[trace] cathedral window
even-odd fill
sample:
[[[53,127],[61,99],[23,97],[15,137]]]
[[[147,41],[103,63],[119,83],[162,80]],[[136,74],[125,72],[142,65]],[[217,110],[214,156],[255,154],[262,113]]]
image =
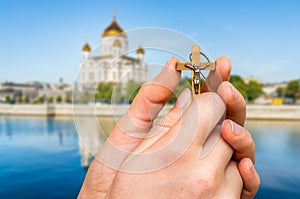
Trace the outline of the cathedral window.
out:
[[[95,73],[91,72],[89,74],[89,80],[92,81],[94,80],[94,74]]]
[[[133,79],[133,77],[132,72],[130,72],[128,73],[129,79]]]

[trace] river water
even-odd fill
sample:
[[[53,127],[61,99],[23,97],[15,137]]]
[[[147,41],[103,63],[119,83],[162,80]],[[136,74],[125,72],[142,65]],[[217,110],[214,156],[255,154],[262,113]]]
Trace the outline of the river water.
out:
[[[86,172],[85,168],[90,160],[89,154],[85,152],[80,144],[74,123],[72,119],[34,118],[8,117],[0,117],[0,198],[75,198],[79,191]],[[271,121],[266,122],[258,121],[249,121],[245,124],[251,133],[256,143],[257,155],[257,160],[256,167],[261,177],[261,186],[256,198],[300,198],[300,122],[293,122]],[[103,118],[99,120],[106,131],[110,131],[114,123],[111,118]],[[97,143],[93,143],[97,149]]]

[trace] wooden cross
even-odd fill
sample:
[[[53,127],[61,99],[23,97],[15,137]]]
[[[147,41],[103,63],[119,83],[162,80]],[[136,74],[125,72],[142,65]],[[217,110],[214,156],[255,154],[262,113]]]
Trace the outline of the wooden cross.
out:
[[[192,52],[190,56],[190,58],[191,62],[177,62],[176,67],[177,70],[192,70],[192,90],[193,96],[201,95],[200,94],[200,76],[201,70],[215,70],[216,66],[216,63],[214,62],[201,62],[200,60],[200,56],[201,54],[205,56],[205,58],[209,61],[207,57],[204,54],[200,53],[200,46],[192,46]]]

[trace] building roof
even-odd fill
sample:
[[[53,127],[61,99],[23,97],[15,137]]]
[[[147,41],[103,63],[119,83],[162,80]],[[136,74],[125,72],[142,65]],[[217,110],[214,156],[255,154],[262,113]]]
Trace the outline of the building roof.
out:
[[[107,59],[111,59],[114,57],[111,55],[102,55],[98,56],[94,56],[89,59],[96,60]],[[122,55],[119,59],[123,60],[122,59],[126,60],[137,61],[137,59],[135,58],[124,55]]]
[[[86,44],[82,47],[82,51],[85,52],[91,52],[91,48],[88,43],[84,43]]]
[[[123,30],[119,25],[115,19],[114,19],[108,27],[103,31],[102,36],[103,37],[118,36],[118,35],[123,37],[126,38],[127,36],[125,32]]]
[[[141,47],[139,47],[136,51],[137,54],[145,54],[145,52],[143,48]]]
[[[38,86],[36,85],[29,84],[23,83],[8,82],[5,82],[1,84],[1,87],[18,87],[31,88],[35,88]]]

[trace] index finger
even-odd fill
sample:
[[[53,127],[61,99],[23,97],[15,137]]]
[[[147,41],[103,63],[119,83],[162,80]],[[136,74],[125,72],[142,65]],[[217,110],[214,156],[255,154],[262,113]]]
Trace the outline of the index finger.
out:
[[[144,84],[136,96],[128,111],[119,121],[116,126],[111,133],[108,139],[113,144],[118,146],[127,151],[131,151],[139,144],[151,127],[154,119],[156,118],[160,111],[173,94],[173,92],[177,86],[180,80],[181,73],[175,69],[175,65],[178,60],[172,57],[158,76],[154,79]]]
[[[120,119],[95,158],[103,164],[100,164],[95,163],[92,168],[99,166],[103,169],[113,168],[118,170],[123,161],[144,139],[154,120],[167,101],[168,101],[180,80],[181,73],[175,70],[177,59],[171,58],[158,76],[153,80],[143,85],[126,114]],[[101,166],[105,165],[106,167]]]

